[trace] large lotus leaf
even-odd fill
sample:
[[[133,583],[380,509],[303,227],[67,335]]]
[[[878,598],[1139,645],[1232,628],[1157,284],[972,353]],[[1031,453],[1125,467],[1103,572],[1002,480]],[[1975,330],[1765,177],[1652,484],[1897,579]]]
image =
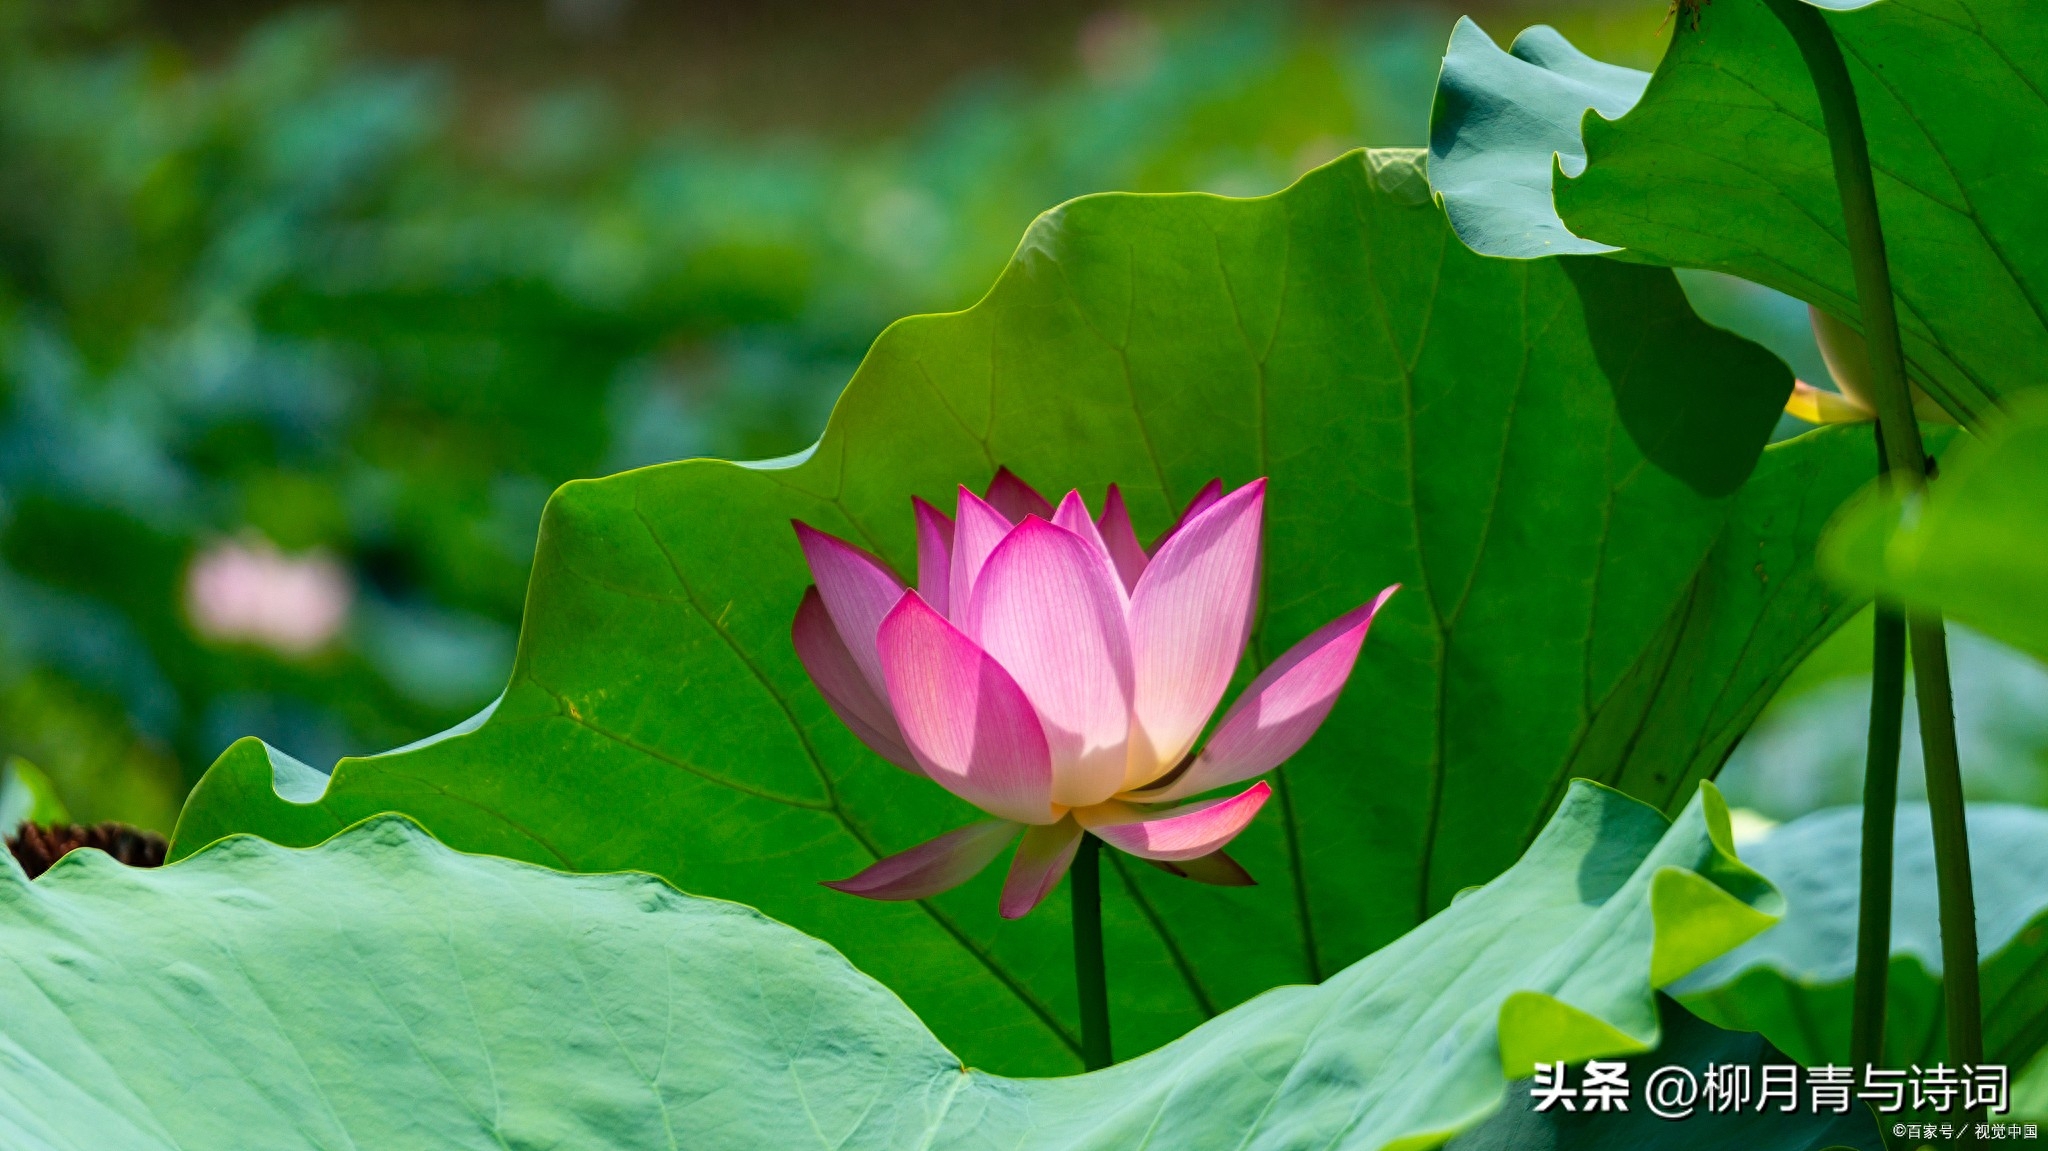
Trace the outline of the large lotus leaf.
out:
[[[1624,247],[1633,258],[1725,272],[1775,288],[1860,324],[1836,186],[1817,98],[1799,50],[1763,0],[1686,1],[1674,21],[1671,44],[1645,89],[1636,75],[1588,60],[1547,28],[1530,29],[1506,55],[1475,27],[1461,24],[1447,53],[1432,132],[1431,180],[1466,240],[1488,253],[1523,257]],[[1988,418],[2012,391],[2048,380],[2048,216],[2040,208],[2048,180],[2048,29],[2029,0],[1888,0],[1825,14],[1846,56],[1866,126],[1910,373],[1952,412],[1972,423]]]
[[[1902,599],[1935,607],[2001,640],[2048,660],[2048,393],[2035,391],[2013,405],[2013,418],[1980,441],[1968,442],[1943,461],[1943,474],[1924,497],[1903,508],[1897,498],[1875,489],[1847,509],[1826,539],[1823,563],[1848,586],[1864,589],[1881,588]]]
[[[309,851],[238,836],[161,871],[126,870],[93,851],[73,854],[32,885],[10,864],[0,865],[0,1044],[0,1143],[15,1151],[249,1147],[616,1148],[1053,1149],[1430,1147],[1486,1118],[1532,1059],[1578,1059],[1655,1049],[1661,1035],[1651,985],[1768,927],[1779,897],[1731,854],[1725,809],[1709,788],[1675,823],[1617,792],[1581,783],[1518,865],[1381,952],[1315,986],[1273,990],[1156,1052],[1095,1075],[1014,1081],[967,1069],[891,994],[828,947],[743,906],[685,895],[649,874],[572,876],[505,859],[455,853],[400,816],[377,817]],[[1805,1149],[1821,1122],[1795,1116],[1775,1125],[1758,1148]]]
[[[1848,1062],[1859,892],[1860,808],[1834,808],[1781,825],[1743,849],[1743,858],[1780,888],[1788,906],[1783,922],[1745,945],[1709,963],[1672,989],[1686,1005],[1722,1026],[1758,1031],[1803,1063]],[[2048,811],[2016,805],[1978,804],[1967,813],[1976,901],[1987,1058],[2019,1070],[2048,1042]],[[1896,822],[1892,944],[1884,1066],[1930,1065],[1945,1054],[1937,890],[1930,818],[1925,804],[1901,804]]]
[[[512,684],[490,714],[422,747],[341,764],[330,780],[248,741],[223,756],[190,798],[174,843],[180,856],[237,830],[304,845],[379,811],[404,810],[454,846],[584,871],[647,869],[695,892],[740,900],[830,942],[893,989],[968,1060],[1015,1074],[1076,1069],[1076,1009],[1064,892],[1014,924],[995,915],[1001,870],[922,904],[871,903],[817,886],[976,817],[964,803],[868,754],[829,712],[794,658],[788,626],[808,578],[789,518],[871,545],[903,572],[915,567],[911,494],[950,505],[956,483],[982,484],[1003,464],[1049,492],[1124,484],[1142,533],[1158,532],[1206,480],[1270,477],[1262,613],[1243,675],[1393,581],[1405,584],[1376,624],[1351,685],[1319,735],[1275,777],[1276,798],[1231,849],[1262,882],[1256,889],[1202,887],[1113,855],[1106,914],[1117,1052],[1135,1055],[1276,984],[1318,980],[1388,942],[1514,861],[1576,775],[1598,779],[1671,810],[1713,769],[1792,664],[1854,606],[1812,572],[1810,554],[1824,520],[1874,467],[1868,432],[1826,432],[1760,452],[1790,380],[1769,353],[1696,319],[1669,271],[1594,259],[1532,263],[1483,259],[1459,244],[1416,186],[1414,152],[1344,157],[1271,198],[1106,195],[1077,200],[1041,218],[990,295],[968,312],[902,320],[879,338],[811,453],[767,466],[696,460],[563,487],[548,505]]]

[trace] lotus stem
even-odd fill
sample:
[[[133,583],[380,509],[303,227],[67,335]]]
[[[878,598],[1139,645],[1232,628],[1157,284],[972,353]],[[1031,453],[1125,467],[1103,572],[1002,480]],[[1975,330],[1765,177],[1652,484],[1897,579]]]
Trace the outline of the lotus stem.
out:
[[[1881,599],[1875,607],[1872,690],[1863,799],[1861,866],[1857,951],[1850,1050],[1852,1066],[1883,1065],[1892,911],[1893,863],[1907,633],[1906,617],[1898,605]]]
[[[1853,84],[1838,43],[1820,11],[1801,0],[1765,0],[1796,42],[1815,86],[1828,135],[1835,178],[1842,205],[1864,335],[1870,353],[1873,391],[1891,483],[1909,500],[1925,486],[1928,461],[1912,408],[1869,153]],[[1949,1062],[1978,1065],[1984,1060],[1973,890],[1944,631],[1940,613],[1911,607],[1906,612],[1933,829],[1939,893]]]
[[[1858,933],[1850,1047],[1852,1066],[1882,1065],[1888,990],[1893,883],[1893,861],[1907,635],[1907,624],[1902,606],[1881,596],[1874,607],[1871,697],[1863,807]],[[1880,480],[1889,483],[1890,471],[1882,427],[1873,424]]]
[[[1091,1071],[1106,1068],[1113,1063],[1102,927],[1100,885],[1100,840],[1091,834],[1083,834],[1070,872],[1071,878],[1076,978],[1082,1025],[1082,1055],[1085,1069]]]

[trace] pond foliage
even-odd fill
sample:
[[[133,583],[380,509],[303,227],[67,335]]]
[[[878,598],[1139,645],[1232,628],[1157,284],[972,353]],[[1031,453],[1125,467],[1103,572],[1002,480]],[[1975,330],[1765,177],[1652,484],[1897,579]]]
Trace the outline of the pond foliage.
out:
[[[2048,44],[2020,0],[1680,1],[1664,61],[1651,76],[1600,63],[1544,28],[1501,48],[1469,21],[1450,36],[1428,146],[1345,151],[1270,196],[1113,192],[1043,206],[987,292],[962,310],[896,319],[865,349],[811,447],[769,460],[669,459],[559,486],[545,502],[507,683],[470,718],[390,752],[308,763],[255,737],[236,741],[189,791],[160,870],[75,851],[36,880],[0,861],[0,1129],[10,1147],[362,1146],[1273,1148],[1886,1148],[1907,1130],[1867,1106],[1752,1110],[1648,1127],[1643,1111],[1554,1113],[1532,1102],[1565,1069],[1845,1062],[1876,1013],[1886,1060],[2027,1066],[2048,1039],[2040,812],[1962,804],[1938,773],[1955,733],[1932,699],[1941,614],[2048,659],[2048,427],[2043,195],[2048,193]],[[1873,698],[1882,702],[1886,621],[1911,620],[1930,802],[1819,814],[1744,844],[1713,776],[1795,668],[1876,596]],[[1836,389],[1697,310],[1676,268],[1733,274],[1805,302],[1878,365],[1842,421],[1783,437],[1783,412]],[[1896,331],[1856,300],[1872,255],[1853,227],[1855,169],[1807,47],[1818,28],[1848,61],[1897,287]],[[207,615],[222,590],[287,562],[265,541],[210,552],[194,615],[260,645],[271,615]],[[49,781],[25,769],[0,796],[23,814],[53,812]],[[368,297],[299,286],[283,297],[309,317]],[[1959,969],[1982,979],[1982,1030],[1957,1015]],[[1933,479],[1896,467],[1905,435],[1940,459]],[[1897,914],[1858,952],[1874,889]],[[317,600],[317,560],[276,586]],[[346,277],[340,249],[296,274]],[[564,333],[560,359],[583,366],[591,341]],[[1909,385],[1947,420],[1918,429]]]

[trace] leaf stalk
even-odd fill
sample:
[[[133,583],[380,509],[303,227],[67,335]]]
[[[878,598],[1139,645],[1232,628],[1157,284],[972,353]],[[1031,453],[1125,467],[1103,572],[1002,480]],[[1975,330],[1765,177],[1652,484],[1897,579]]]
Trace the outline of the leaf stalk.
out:
[[[1847,236],[1863,330],[1872,368],[1872,389],[1891,481],[1908,501],[1920,494],[1927,480],[1927,457],[1913,412],[1869,153],[1854,87],[1840,47],[1820,11],[1801,0],[1765,0],[1793,38],[1811,75],[1823,114]],[[1939,612],[1910,607],[1906,613],[1933,829],[1939,896],[1949,1061],[1976,1065],[1984,1061],[1974,901],[1944,628]]]
[[[1850,1052],[1852,1066],[1883,1065],[1892,912],[1893,860],[1903,713],[1904,670],[1908,630],[1904,613],[1898,604],[1881,599],[1876,605],[1874,623],[1872,689],[1863,802],[1859,911]]]
[[[1884,1049],[1891,932],[1896,812],[1903,715],[1904,669],[1907,651],[1907,623],[1902,605],[1880,596],[1874,606],[1870,719],[1867,740],[1858,913],[1858,933],[1851,1030],[1851,1066],[1882,1065]],[[1882,426],[1873,425],[1880,482],[1889,483],[1891,471]]]
[[[1101,913],[1100,854],[1101,840],[1084,832],[1070,870],[1076,979],[1082,1024],[1082,1057],[1086,1071],[1104,1069],[1113,1063]]]

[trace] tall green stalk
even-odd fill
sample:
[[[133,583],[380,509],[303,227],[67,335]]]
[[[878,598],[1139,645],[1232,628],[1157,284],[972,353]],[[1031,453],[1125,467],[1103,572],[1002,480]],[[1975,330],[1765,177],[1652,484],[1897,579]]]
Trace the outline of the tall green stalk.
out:
[[[1112,1054],[1101,914],[1100,879],[1100,840],[1084,832],[1070,871],[1076,977],[1082,1024],[1082,1053],[1085,1069],[1093,1071],[1112,1065]]]
[[[1883,1056],[1892,913],[1893,863],[1907,632],[1906,618],[1898,605],[1880,600],[1874,614],[1872,692],[1863,801],[1859,919],[1850,1052],[1852,1066],[1881,1065]]]
[[[1907,631],[1903,607],[1881,596],[1873,609],[1872,688],[1864,781],[1858,935],[1851,1035],[1851,1065],[1879,1065],[1883,1058],[1892,918],[1893,865]],[[1890,471],[1882,426],[1874,431],[1880,481],[1889,483]]]
[[[1853,85],[1837,42],[1820,12],[1801,0],[1765,0],[1797,43],[1815,85],[1828,135],[1872,370],[1872,389],[1893,484],[1909,499],[1923,489],[1927,475],[1926,455],[1913,414],[1868,149]],[[1950,1062],[1982,1063],[1982,1026],[1973,894],[1944,630],[1939,612],[1909,608],[1907,618],[1935,844]]]

